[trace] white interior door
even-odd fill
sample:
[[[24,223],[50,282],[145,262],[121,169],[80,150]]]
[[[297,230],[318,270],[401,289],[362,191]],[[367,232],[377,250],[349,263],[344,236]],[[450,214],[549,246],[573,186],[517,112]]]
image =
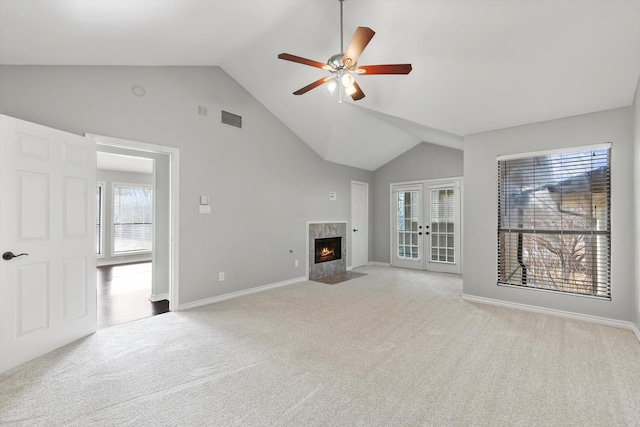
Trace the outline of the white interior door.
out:
[[[447,182],[426,186],[425,208],[424,212],[428,218],[425,222],[425,244],[426,248],[425,269],[431,271],[454,273],[461,273],[460,250],[461,235],[460,230],[460,188],[459,181]]]
[[[90,139],[5,116],[0,117],[0,253],[27,254],[12,259],[7,255],[0,260],[0,372],[4,371],[96,331],[96,292],[95,205],[96,165],[95,143]]]
[[[351,250],[352,248],[351,264],[352,268],[363,266],[368,263],[368,184],[360,182],[352,181],[351,186],[351,221],[352,231]]]
[[[423,195],[422,184],[402,186],[392,187],[392,204],[393,208],[392,222],[392,265],[396,267],[419,269],[424,269],[424,238],[423,219],[424,215],[423,210]]]

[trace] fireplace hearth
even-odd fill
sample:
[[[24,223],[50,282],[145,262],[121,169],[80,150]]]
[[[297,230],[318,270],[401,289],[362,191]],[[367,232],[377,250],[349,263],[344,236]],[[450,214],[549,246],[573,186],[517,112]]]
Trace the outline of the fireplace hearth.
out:
[[[315,262],[316,264],[330,261],[339,260],[343,257],[341,255],[342,237],[330,237],[328,238],[319,238],[315,239]]]

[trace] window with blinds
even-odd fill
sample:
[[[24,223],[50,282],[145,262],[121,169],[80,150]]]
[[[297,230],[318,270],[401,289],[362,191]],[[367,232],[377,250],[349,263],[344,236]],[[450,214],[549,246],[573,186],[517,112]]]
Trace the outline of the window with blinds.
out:
[[[104,183],[98,183],[96,190],[96,255],[103,255],[103,211],[104,189]]]
[[[146,252],[152,250],[152,236],[153,226],[152,222],[153,214],[152,210],[153,202],[152,188],[148,186],[120,184],[113,184],[113,216],[114,220],[113,227],[114,238],[113,253],[118,254],[137,252]]]
[[[566,152],[554,152],[523,156],[502,156],[498,160],[498,284],[540,289],[598,297],[610,299],[610,143]]]

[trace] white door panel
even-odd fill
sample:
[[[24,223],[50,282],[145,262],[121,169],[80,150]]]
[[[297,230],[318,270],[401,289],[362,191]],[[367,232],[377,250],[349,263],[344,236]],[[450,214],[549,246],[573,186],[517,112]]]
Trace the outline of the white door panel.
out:
[[[352,217],[351,221],[352,231],[352,237],[351,244],[352,248],[351,267],[356,268],[368,264],[368,184],[359,182],[352,181],[351,188],[351,201]]]
[[[0,372],[67,344],[96,330],[96,290],[95,245],[95,143],[90,139],[5,116],[0,117],[0,253],[29,254],[8,260],[0,259]]]

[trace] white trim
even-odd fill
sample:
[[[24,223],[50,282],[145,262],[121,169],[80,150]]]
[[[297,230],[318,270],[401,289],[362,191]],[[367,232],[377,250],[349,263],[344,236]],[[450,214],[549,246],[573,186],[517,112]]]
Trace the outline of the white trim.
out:
[[[112,259],[105,261],[98,261],[97,264],[98,267],[114,265],[119,265],[140,263],[147,262],[152,262],[152,257],[151,259],[150,253],[145,254],[145,256],[139,256],[137,257],[133,255],[124,258],[120,256],[116,259]]]
[[[156,302],[164,300],[169,300],[170,294],[168,293],[163,293],[161,294],[154,295],[152,294],[149,298],[149,300],[152,302]]]
[[[389,263],[375,261],[371,261],[366,265],[372,266],[376,266],[391,267],[391,264]]]
[[[614,327],[633,330],[635,325],[631,322],[595,316],[572,312],[541,307],[524,304],[510,302],[465,294],[460,298],[465,301],[499,306],[537,313],[577,320]],[[636,335],[640,341],[640,334],[636,333]]]
[[[254,287],[249,289],[229,293],[218,296],[200,300],[180,305],[177,310],[185,310],[206,305],[223,301],[261,292],[280,287],[307,281],[307,277],[300,277],[267,285]]]
[[[585,151],[590,151],[608,149],[612,147],[612,143],[608,142],[604,143],[582,146],[571,147],[565,148],[548,150],[533,152],[509,154],[505,155],[501,155],[497,156],[497,161],[511,160],[525,158],[542,156],[562,154],[578,152]]]
[[[169,305],[172,312],[179,307],[179,213],[180,208],[179,201],[179,154],[180,150],[178,148],[110,137],[86,133],[85,136],[95,139],[97,145],[117,147],[151,153],[165,154],[169,156],[170,174],[170,274],[169,282],[170,293]]]
[[[640,331],[637,326],[633,323],[631,323],[631,328],[639,342],[640,342]]]

